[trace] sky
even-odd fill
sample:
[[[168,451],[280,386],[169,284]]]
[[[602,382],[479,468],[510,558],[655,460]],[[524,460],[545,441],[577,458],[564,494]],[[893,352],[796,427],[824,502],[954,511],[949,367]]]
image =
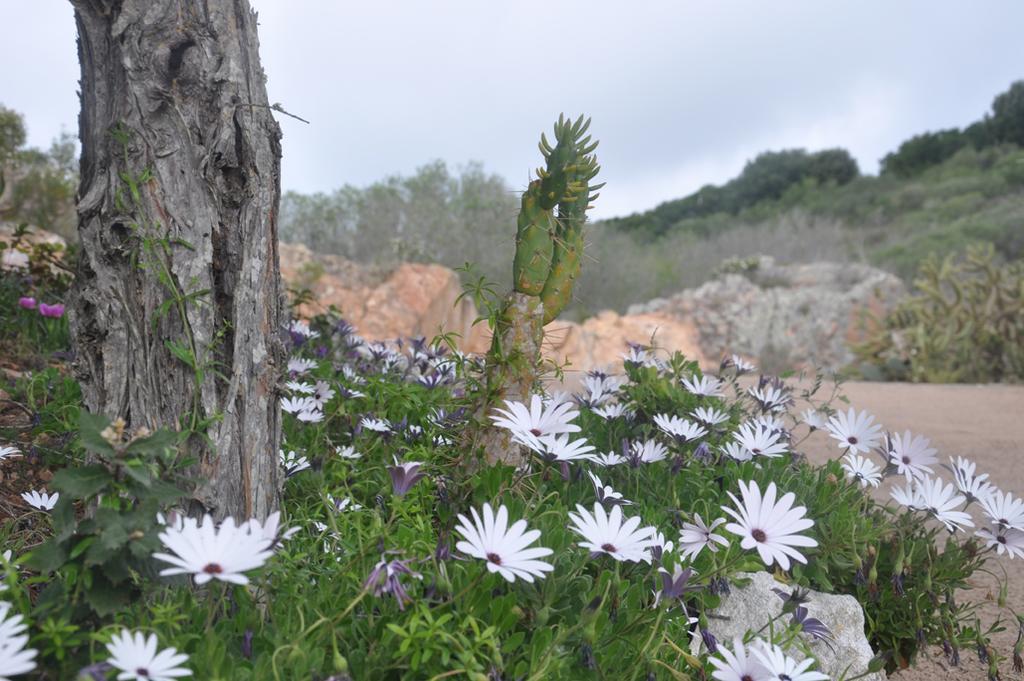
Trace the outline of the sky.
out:
[[[269,100],[310,121],[309,125],[278,115],[283,132],[282,184],[287,191],[329,191],[346,184],[364,186],[393,174],[407,174],[438,158],[455,168],[476,160],[520,190],[541,160],[535,143],[561,112],[591,115],[605,187],[592,214],[597,218],[633,213],[735,176],[759,151],[801,147],[811,150],[840,146],[854,154],[864,172],[877,173],[879,159],[915,133],[969,124],[988,110],[994,96],[1024,76],[1024,3],[1008,0],[968,3],[933,0],[792,1],[522,0],[249,0],[260,15],[261,58],[268,77]],[[62,131],[77,131],[79,77],[73,13],[67,0],[0,0],[0,103],[25,115],[31,145],[45,147]]]

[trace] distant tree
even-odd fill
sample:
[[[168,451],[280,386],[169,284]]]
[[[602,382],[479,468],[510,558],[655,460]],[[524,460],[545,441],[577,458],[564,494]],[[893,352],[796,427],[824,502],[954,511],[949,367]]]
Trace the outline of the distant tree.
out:
[[[956,128],[933,132],[927,132],[913,137],[903,142],[896,151],[888,154],[881,160],[881,173],[904,177],[914,176],[931,166],[943,162],[969,143],[969,138]]]
[[[23,117],[18,113],[0,106],[0,220],[55,232],[66,238],[74,236],[75,217],[74,210],[74,195],[77,182],[77,162],[74,138],[66,133],[52,143],[48,151],[25,147],[26,135]]]
[[[16,151],[24,145],[26,140],[26,132],[22,115],[17,112],[0,105],[0,166],[12,157]]]
[[[992,105],[991,129],[995,141],[1015,144],[1019,146],[1024,146],[1024,80],[1014,82],[1006,92],[1002,93],[995,98]]]

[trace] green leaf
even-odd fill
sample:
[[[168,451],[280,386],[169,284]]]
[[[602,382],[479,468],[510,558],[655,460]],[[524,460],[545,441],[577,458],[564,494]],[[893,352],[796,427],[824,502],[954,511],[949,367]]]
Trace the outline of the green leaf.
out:
[[[61,544],[53,539],[50,539],[33,549],[28,555],[24,563],[29,568],[44,574],[48,574],[53,572],[63,566],[67,558],[67,551]]]
[[[145,463],[136,459],[125,461],[123,469],[128,476],[146,488],[151,486],[153,479],[150,469]]]
[[[64,468],[56,472],[53,479],[53,487],[72,499],[86,499],[94,495],[104,488],[113,480],[106,467],[101,464],[93,464],[85,466]]]
[[[92,584],[85,594],[86,601],[95,612],[102,617],[113,613],[121,609],[128,604],[131,596],[130,589],[120,588],[111,583],[106,579],[97,575],[94,579]]]
[[[175,502],[186,495],[184,491],[173,485],[158,478],[152,480],[148,490],[148,495],[157,501],[162,506]]]
[[[130,453],[144,453],[157,454],[161,453],[167,449],[175,446],[179,437],[179,433],[168,429],[161,429],[146,437],[137,439],[127,446],[126,451]]]
[[[102,414],[92,414],[84,410],[80,412],[79,421],[80,438],[84,447],[91,451],[112,455],[114,450],[110,443],[100,435],[110,424],[110,420]]]

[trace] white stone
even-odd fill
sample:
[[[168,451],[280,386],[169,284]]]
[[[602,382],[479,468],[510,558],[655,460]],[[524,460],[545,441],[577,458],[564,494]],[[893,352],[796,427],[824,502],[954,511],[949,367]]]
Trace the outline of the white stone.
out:
[[[803,635],[818,662],[815,668],[829,675],[832,679],[853,678],[865,672],[874,654],[864,632],[864,618],[861,606],[853,596],[827,594],[810,590],[806,604],[810,616],[818,619],[828,626],[835,638],[832,649],[825,643]],[[719,642],[730,645],[734,638],[744,636],[748,631],[757,632],[772,619],[782,613],[783,600],[771,589],[779,588],[792,592],[792,586],[778,582],[767,572],[737,574],[736,578],[752,580],[747,585],[741,587],[731,583],[731,592],[723,596],[719,607],[708,613],[708,629]],[[797,659],[805,659],[801,646],[792,646],[787,653]],[[695,656],[701,652],[702,642],[698,635],[691,643],[691,651]],[[884,671],[862,677],[865,681],[885,681]],[[784,627],[789,618],[786,614],[779,623]]]

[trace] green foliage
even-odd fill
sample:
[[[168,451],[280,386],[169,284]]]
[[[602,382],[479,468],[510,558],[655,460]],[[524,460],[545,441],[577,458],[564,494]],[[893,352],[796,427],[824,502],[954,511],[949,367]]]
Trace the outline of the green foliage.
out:
[[[0,105],[0,220],[48,230],[69,239],[74,233],[75,223],[74,198],[78,180],[75,138],[64,132],[47,151],[24,147],[26,139],[24,123],[21,115]]]
[[[169,481],[177,481],[180,464],[177,448],[178,434],[167,431],[152,433],[141,430],[126,438],[122,422],[111,423],[103,417],[82,412],[78,427],[79,440],[93,463],[73,464],[57,471],[49,485],[61,496],[48,518],[51,536],[22,559],[22,564],[40,575],[28,584],[37,584],[38,593],[31,608],[31,618],[42,623],[37,639],[44,655],[51,657],[63,672],[62,679],[78,668],[75,658],[86,638],[82,631],[98,626],[154,589],[156,570],[150,555],[160,546],[157,535],[161,527],[156,514],[186,494]]]
[[[227,681],[278,681],[336,677],[368,680],[435,677],[556,679],[631,678],[697,679],[711,672],[705,660],[690,656],[688,613],[706,623],[724,581],[735,583],[737,572],[764,569],[754,552],[742,551],[737,541],[715,553],[704,550],[691,563],[696,572],[683,602],[653,605],[661,566],[670,571],[681,562],[673,551],[649,565],[592,558],[566,526],[567,511],[594,504],[594,489],[578,463],[564,477],[556,464],[531,460],[529,469],[480,465],[475,451],[454,441],[475,428],[466,387],[480,379],[476,365],[417,340],[400,356],[379,346],[361,346],[337,317],[319,317],[310,324],[319,336],[294,339],[293,355],[319,361],[301,380],[322,380],[347,393],[326,403],[323,421],[309,425],[285,416],[285,448],[309,457],[312,466],[286,480],[283,503],[289,525],[300,528],[246,587],[192,589],[179,579],[160,579],[150,555],[158,543],[156,513],[179,497],[180,433],[128,434],[101,417],[85,414],[71,428],[90,457],[58,472],[52,484],[62,498],[43,526],[49,537],[20,566],[2,572],[10,601],[29,621],[42,668],[54,678],[73,678],[78,669],[104,658],[103,644],[122,627],[156,633],[162,648],[172,646],[189,655],[188,667],[205,678]],[[634,502],[625,512],[661,529],[670,540],[683,521],[718,518],[740,480],[773,481],[807,508],[818,547],[807,551],[808,563],[775,575],[784,583],[855,596],[865,608],[867,635],[893,668],[913,660],[924,641],[965,648],[988,636],[974,628],[973,609],[957,595],[987,558],[972,539],[945,537],[924,515],[877,503],[834,462],[814,468],[797,456],[740,463],[718,453],[740,422],[758,413],[734,375],[725,371],[727,397],[699,397],[684,389],[679,378],[700,375],[697,364],[676,353],[661,364],[627,362],[627,380],[617,399],[636,417],[604,419],[587,406],[580,407],[580,434],[602,451],[619,451],[624,442],[660,437],[650,420],[655,413],[689,414],[698,406],[722,408],[730,418],[703,438],[712,456],[697,456],[698,442],[669,441],[668,461],[594,469],[603,480]],[[453,559],[456,516],[484,503],[501,504],[542,534],[538,544],[552,548],[553,571],[543,581],[507,583],[477,559]],[[372,592],[366,579],[381,561],[401,560],[418,575],[402,577],[411,602]],[[393,495],[388,468],[394,458],[421,462],[429,474],[403,496]],[[793,397],[826,413],[834,396],[819,396],[821,378]],[[460,380],[429,389],[421,380],[451,361]],[[777,620],[771,627],[773,639],[801,645],[796,625]],[[393,429],[387,435],[357,426],[365,415],[388,419]],[[361,458],[338,457],[337,446],[351,446]],[[483,282],[477,291],[484,303],[496,297]],[[802,428],[793,416],[782,415],[790,432]]]
[[[793,186],[808,182],[814,186],[831,185],[844,185],[859,176],[859,170],[855,161],[845,149],[828,149],[811,153],[801,149],[764,152],[748,162],[739,176],[721,186],[708,185],[688,197],[664,203],[649,211],[604,222],[610,227],[648,239],[664,236],[685,221],[708,217],[720,213],[735,215],[760,203],[779,199]],[[711,223],[694,221],[693,232],[702,236],[710,236]]]
[[[881,173],[903,177],[909,177],[919,174],[922,170],[945,161],[969,143],[967,137],[956,128],[934,132],[928,132],[917,135],[902,143],[897,150],[886,155],[881,162]]]
[[[914,284],[915,290],[884,319],[875,333],[854,349],[866,375],[892,379],[928,382],[983,382],[1024,380],[1024,261],[999,265],[990,246],[970,248],[964,257],[931,258],[922,265]]]
[[[1013,83],[1007,91],[997,96],[992,105],[992,116],[990,121],[991,133],[995,142],[1015,144],[1019,146],[1024,146],[1024,79]]]

